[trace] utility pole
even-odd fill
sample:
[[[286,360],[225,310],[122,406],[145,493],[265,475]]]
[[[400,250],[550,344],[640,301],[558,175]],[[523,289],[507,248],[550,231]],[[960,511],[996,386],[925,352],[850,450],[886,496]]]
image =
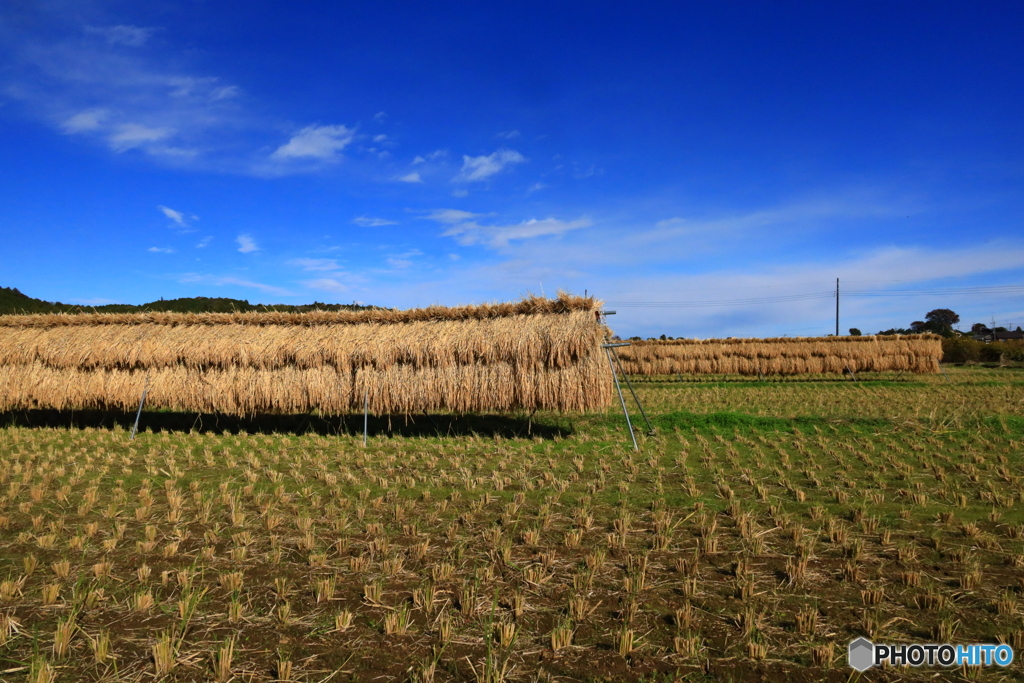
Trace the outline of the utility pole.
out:
[[[835,334],[838,338],[839,334],[839,295],[840,297],[839,288],[839,278],[837,278],[836,285],[836,323]]]

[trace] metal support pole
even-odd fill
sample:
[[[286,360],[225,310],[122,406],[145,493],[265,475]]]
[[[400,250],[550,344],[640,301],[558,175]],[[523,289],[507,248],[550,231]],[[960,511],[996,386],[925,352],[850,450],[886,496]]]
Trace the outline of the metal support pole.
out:
[[[148,390],[149,377],[147,374],[146,382],[144,386],[144,390],[141,396],[136,417],[130,436],[130,440],[134,440],[139,424],[142,410]]]
[[[839,278],[837,278],[836,285],[836,329],[835,336],[838,337],[839,335],[839,315],[840,307],[839,309],[840,299]]]
[[[627,425],[635,451],[640,450],[636,440],[632,425],[618,378],[612,357],[611,349],[606,347],[606,351],[611,372],[613,377]]]
[[[941,364],[939,364],[940,371],[941,371],[946,381],[951,384],[951,381],[948,376]]]
[[[856,382],[858,381],[853,371],[847,363],[846,368],[847,370],[851,376],[852,380]]]
[[[632,386],[629,378],[622,368],[621,362],[614,347],[609,349],[614,357],[617,367],[625,380],[634,400],[640,411],[648,427],[648,436],[654,436],[657,432],[645,412]]]
[[[368,389],[365,394],[364,401],[364,447],[368,446],[367,445],[368,439]]]

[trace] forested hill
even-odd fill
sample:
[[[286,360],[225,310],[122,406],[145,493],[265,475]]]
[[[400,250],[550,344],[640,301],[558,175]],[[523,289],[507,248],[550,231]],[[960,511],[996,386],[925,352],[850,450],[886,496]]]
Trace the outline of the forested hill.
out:
[[[35,313],[80,313],[103,312],[110,313],[155,311],[168,312],[242,312],[257,311],[302,312],[314,310],[358,310],[375,309],[380,307],[351,304],[331,304],[315,302],[311,304],[299,305],[254,305],[245,300],[202,297],[160,300],[140,305],[116,304],[92,306],[65,304],[58,302],[49,302],[27,296],[15,288],[0,287],[0,315]]]

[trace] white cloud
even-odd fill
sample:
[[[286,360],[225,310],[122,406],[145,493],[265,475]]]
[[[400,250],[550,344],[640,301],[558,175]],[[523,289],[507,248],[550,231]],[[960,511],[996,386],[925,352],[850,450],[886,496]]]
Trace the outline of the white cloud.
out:
[[[525,240],[538,237],[560,235],[567,232],[591,226],[593,221],[585,217],[572,221],[565,221],[553,218],[539,220],[533,219],[510,225],[482,225],[467,218],[460,218],[459,214],[473,215],[466,212],[447,210],[431,214],[430,218],[451,225],[441,235],[453,237],[461,244],[466,245],[482,243],[494,248],[506,247],[513,240]]]
[[[383,122],[387,118],[387,114],[383,111],[379,111],[373,117],[375,121],[379,122]]]
[[[413,159],[412,164],[413,165],[424,163],[428,161],[433,161],[442,158],[447,157],[448,153],[448,149],[439,149],[424,155],[418,155]]]
[[[62,130],[66,133],[71,134],[93,131],[101,127],[101,123],[108,117],[108,112],[103,109],[90,109],[74,115],[64,121],[61,125]]]
[[[202,239],[196,244],[196,248],[204,248],[209,245],[213,238],[212,236],[207,236]]]
[[[178,277],[178,281],[182,283],[192,284],[196,283],[207,284],[215,286],[221,286],[232,285],[256,289],[270,294],[274,294],[280,296],[294,296],[293,293],[286,289],[272,285],[238,278],[230,276],[217,276],[194,273],[186,273]]]
[[[198,56],[174,36],[150,49],[154,29],[129,25],[93,26],[70,33],[62,29],[81,26],[81,16],[96,10],[95,3],[23,2],[17,23],[0,19],[0,40],[5,56],[2,80],[3,97],[16,101],[27,114],[65,134],[71,134],[96,143],[113,152],[139,151],[163,165],[268,176],[312,170],[310,162],[322,163],[336,157],[352,138],[353,131],[341,126],[310,126],[290,140],[264,137],[282,125],[249,104],[240,88],[214,74],[192,72]]]
[[[419,173],[417,172],[413,172],[399,178],[400,182],[413,183],[422,183],[423,181]]]
[[[292,259],[287,262],[290,265],[299,267],[306,271],[333,271],[340,270],[340,266],[335,259],[323,259],[299,258],[297,259]]]
[[[259,251],[260,248],[251,236],[247,234],[237,236],[236,241],[239,246],[238,251],[242,253],[249,253]]]
[[[84,30],[88,33],[103,36],[110,45],[120,45],[132,47],[139,47],[146,43],[153,32],[152,28],[139,27],[128,25],[117,25],[105,27],[86,26]]]
[[[157,209],[165,215],[169,219],[180,227],[188,227],[186,223],[184,214],[183,213],[162,205],[158,205]]]
[[[362,227],[380,227],[392,225],[397,225],[397,222],[381,218],[377,218],[364,216],[359,216],[351,222]]]
[[[432,212],[426,216],[427,219],[439,222],[452,224],[465,222],[485,215],[454,209],[440,209]]]
[[[501,149],[489,155],[474,157],[464,155],[461,172],[452,180],[456,182],[475,182],[482,181],[500,172],[509,166],[525,162],[526,158],[517,151],[508,149]]]
[[[958,312],[966,325],[987,317],[987,311],[1006,311],[1019,302],[1019,294],[984,296],[941,292],[949,278],[968,278],[958,283],[971,288],[981,282],[1002,284],[999,274],[1024,269],[1024,243],[992,242],[974,247],[942,249],[888,246],[857,255],[841,255],[827,261],[813,256],[760,267],[722,268],[702,273],[645,273],[642,269],[613,276],[607,271],[588,279],[592,288],[617,309],[616,328],[627,333],[686,335],[709,337],[739,336],[814,335],[834,333],[835,299],[831,296],[837,275],[842,282],[841,333],[854,326],[868,333],[894,326],[904,327],[931,309],[945,306]],[[687,307],[630,307],[629,302],[676,302],[735,301],[726,305]],[[742,303],[742,300],[818,293],[818,298],[774,303]],[[898,290],[934,290],[899,294]],[[877,294],[870,296],[856,294],[866,290]],[[889,290],[893,295],[876,295]]]
[[[544,189],[549,186],[541,182],[536,182],[527,189],[527,194],[532,193]]]
[[[231,277],[223,277],[218,280],[217,284],[224,285],[236,285],[245,287],[254,288],[267,293],[290,296],[291,294],[288,290],[278,287],[257,282]]]
[[[321,279],[307,280],[301,283],[308,288],[326,291],[336,293],[345,293],[351,291],[349,286],[333,278],[319,278]]]
[[[173,129],[161,127],[152,127],[136,123],[125,123],[115,127],[113,132],[107,138],[112,149],[117,152],[122,152],[166,139],[174,133]]]
[[[175,249],[171,248],[154,247],[156,246],[148,248],[148,251],[154,253],[159,253],[170,254],[175,253]]]
[[[343,125],[327,126],[317,126],[313,125],[302,129],[297,133],[285,144],[279,147],[271,156],[276,159],[307,159],[330,160],[335,158],[353,140],[355,131]]]
[[[403,269],[407,268],[413,264],[412,258],[423,255],[422,251],[418,249],[411,249],[403,253],[394,254],[385,259],[386,264],[393,269]]]
[[[516,130],[510,130],[512,131],[498,133],[496,136],[498,138],[509,140],[517,138],[521,136],[520,131]]]
[[[456,198],[463,198],[469,195],[469,191],[463,188],[459,188],[452,191],[451,195]]]
[[[380,134],[373,137],[373,141],[379,143],[380,143],[384,142],[388,140],[388,136],[384,134]]]

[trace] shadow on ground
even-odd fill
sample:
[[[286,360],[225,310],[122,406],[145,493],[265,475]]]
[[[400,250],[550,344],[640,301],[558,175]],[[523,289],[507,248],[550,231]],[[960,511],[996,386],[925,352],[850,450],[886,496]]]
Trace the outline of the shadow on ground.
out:
[[[327,436],[349,435],[356,436],[364,434],[364,417],[359,414],[324,417],[313,414],[238,416],[160,411],[143,411],[139,425],[139,431],[166,432],[191,432],[222,434],[315,434]],[[559,418],[538,420],[527,415],[473,415],[422,414],[406,416],[369,416],[367,427],[368,436],[440,437],[478,436],[482,437],[523,438],[538,437],[544,439],[564,438],[575,431],[566,420],[554,423]],[[135,412],[112,410],[73,410],[33,409],[0,412],[0,426],[35,428],[121,429],[131,431],[135,418]]]

